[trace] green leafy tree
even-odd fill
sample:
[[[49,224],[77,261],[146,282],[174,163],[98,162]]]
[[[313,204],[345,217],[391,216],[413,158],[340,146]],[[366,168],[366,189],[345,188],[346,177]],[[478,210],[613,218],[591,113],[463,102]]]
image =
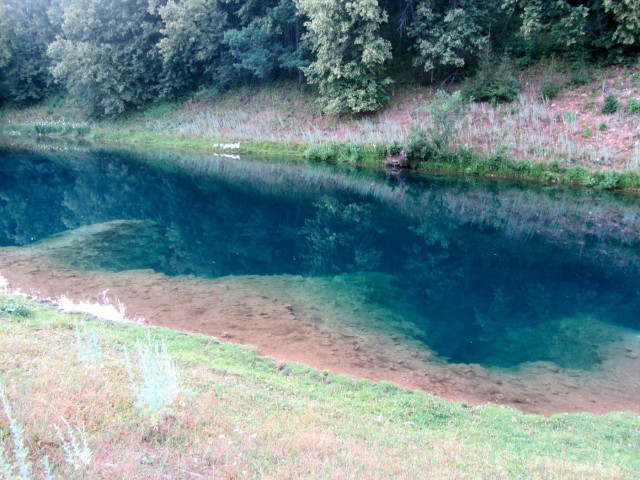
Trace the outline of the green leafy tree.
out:
[[[276,71],[283,70],[297,73],[301,67],[306,66],[300,45],[300,21],[295,3],[291,0],[274,0],[267,2],[263,2],[260,11],[254,12],[247,24],[225,31],[224,42],[228,47],[234,62],[233,66],[236,71],[263,80],[270,78]],[[244,10],[241,10],[239,21],[244,24]]]
[[[52,17],[60,18],[62,33],[49,47],[48,54],[53,61],[52,72],[55,79],[64,85],[72,98],[94,116],[113,116],[121,114],[127,109],[136,108],[157,97],[159,88],[157,79],[160,73],[161,62],[155,46],[158,40],[161,26],[159,17],[149,10],[148,0],[61,0],[57,8],[52,11]]]
[[[380,25],[387,21],[387,14],[380,9],[377,0],[298,0],[299,11],[309,19],[304,23],[308,30],[303,37],[314,57],[310,65],[303,70],[310,83],[318,85],[321,103],[327,113],[353,112],[355,113],[376,111],[389,98],[384,88],[392,82],[385,75],[385,65],[391,58],[391,44],[379,35]]]
[[[478,1],[470,0],[425,0],[417,5],[415,22],[410,27],[409,34],[415,41],[414,47],[415,55],[413,59],[414,66],[421,67],[427,72],[434,74],[438,70],[456,69],[466,66],[470,58],[477,57],[487,45],[492,24],[498,10],[495,2],[491,0]]]
[[[169,0],[163,6],[150,2],[151,10],[159,13],[163,23],[161,30],[162,37],[157,44],[163,61],[162,87],[164,94],[192,88],[198,84],[215,82],[223,53],[222,44],[224,32],[228,25],[228,15],[218,0]]]
[[[637,0],[604,0],[607,11],[612,13],[615,19],[617,26],[613,36],[614,40],[626,45],[640,45],[640,2]]]
[[[0,103],[7,102],[17,104],[23,104],[41,100],[51,91],[52,78],[49,72],[50,63],[46,55],[47,46],[55,37],[56,29],[49,20],[47,13],[51,0],[0,0]]]
[[[502,7],[514,11],[519,28],[509,41],[509,47],[524,42],[530,52],[535,52],[537,57],[551,53],[558,53],[576,57],[614,58],[624,53],[625,44],[633,44],[633,15],[639,11],[634,0],[627,5],[617,0],[613,1],[605,0],[589,0],[578,2],[567,0],[505,0]],[[614,7],[620,15],[620,18],[610,12]]]

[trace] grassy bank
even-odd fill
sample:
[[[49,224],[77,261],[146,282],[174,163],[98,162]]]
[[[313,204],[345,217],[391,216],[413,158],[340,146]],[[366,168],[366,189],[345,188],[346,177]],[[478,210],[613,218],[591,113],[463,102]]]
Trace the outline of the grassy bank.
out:
[[[354,142],[343,143],[331,142],[320,144],[282,143],[267,141],[252,141],[240,143],[238,148],[227,148],[225,142],[181,135],[119,130],[103,130],[80,126],[64,126],[59,129],[49,128],[49,133],[41,133],[43,129],[28,125],[0,125],[0,132],[19,134],[28,137],[44,136],[48,138],[67,139],[145,146],[214,153],[269,156],[285,158],[305,158],[311,160],[357,165],[384,166],[386,158],[399,153],[403,147],[397,143],[366,145]],[[604,190],[640,191],[640,171],[628,168],[620,169],[597,169],[582,165],[562,166],[559,161],[516,160],[502,155],[481,154],[474,150],[461,148],[451,151],[439,150],[430,144],[416,147],[420,150],[411,160],[411,168],[423,172],[442,174],[474,176],[527,181],[542,183],[580,186]]]
[[[162,348],[152,349],[144,362],[139,353],[150,330],[139,326],[104,322],[62,313],[21,297],[0,296],[0,373],[6,400],[0,420],[4,458],[0,455],[0,468],[20,467],[20,451],[25,454],[34,478],[46,478],[42,460],[46,455],[52,475],[70,478],[501,478],[634,478],[640,468],[640,416],[630,413],[557,415],[547,418],[497,406],[477,406],[448,402],[424,393],[404,390],[387,383],[377,383],[316,371],[300,365],[275,362],[246,347],[221,343],[214,338],[151,328],[152,342],[165,345],[177,372],[178,386],[170,404],[153,412],[140,401],[140,385],[133,379],[161,375],[168,363],[159,362],[154,374],[142,367],[163,356]],[[16,432],[23,440],[22,450],[16,440]]]
[[[227,93],[201,91],[178,102],[158,104],[116,120],[92,120],[63,98],[51,98],[46,103],[21,110],[7,109],[0,111],[0,130],[22,136],[71,138],[233,154],[269,155],[283,157],[304,157],[315,160],[381,166],[384,159],[405,149],[413,166],[423,171],[529,180],[540,182],[570,184],[613,190],[640,190],[640,109],[635,107],[640,101],[640,71],[636,66],[596,70],[587,82],[573,87],[562,64],[542,70],[541,66],[522,73],[519,79],[523,87],[517,100],[509,104],[467,103],[453,107],[445,101],[439,103],[435,89],[406,85],[397,87],[387,108],[372,116],[335,117],[322,115],[312,93],[289,83],[263,88],[240,88]],[[604,113],[604,102],[613,95],[619,100],[619,108],[613,113]],[[551,77],[559,86],[552,101],[544,93]],[[443,131],[448,136],[446,147],[441,143]],[[239,144],[239,148],[224,148],[221,144]]]

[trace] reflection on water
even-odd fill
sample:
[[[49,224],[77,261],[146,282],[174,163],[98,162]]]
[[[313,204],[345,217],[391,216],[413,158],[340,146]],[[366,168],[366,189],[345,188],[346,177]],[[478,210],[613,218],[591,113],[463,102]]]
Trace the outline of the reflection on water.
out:
[[[640,262],[640,200],[635,197],[586,191],[368,171],[327,166],[283,165],[256,161],[160,154],[136,155],[105,151],[49,153],[0,149],[0,246],[19,247],[80,271],[107,272],[150,270],[172,277],[183,276],[216,279],[229,276],[311,280],[304,288],[324,290],[317,305],[302,305],[307,319],[330,319],[336,325],[348,320],[383,335],[395,335],[402,324],[401,340],[420,346],[440,361],[510,368],[533,362],[549,362],[560,368],[591,370],[605,362],[611,334],[605,327],[640,329]],[[349,311],[332,303],[344,295],[349,298]]]

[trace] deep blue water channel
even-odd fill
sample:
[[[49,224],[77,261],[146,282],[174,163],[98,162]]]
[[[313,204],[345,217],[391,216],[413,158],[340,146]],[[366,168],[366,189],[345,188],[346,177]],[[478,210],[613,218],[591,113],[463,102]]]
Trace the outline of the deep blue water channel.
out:
[[[562,348],[550,349],[545,341],[563,341],[557,326],[561,319],[595,317],[600,321],[640,330],[640,200],[637,196],[546,186],[443,177],[332,166],[159,153],[138,153],[98,150],[31,151],[0,148],[0,247],[29,245],[47,241],[52,235],[94,224],[124,219],[120,227],[101,231],[81,250],[61,255],[61,260],[83,269],[117,271],[149,268],[170,276],[189,275],[212,278],[233,275],[270,275],[334,276],[354,273],[384,275],[392,279],[394,296],[375,295],[369,301],[417,313],[411,317],[425,333],[418,338],[446,360],[509,368],[528,361],[551,361],[565,368],[593,369],[603,359],[570,336]]]

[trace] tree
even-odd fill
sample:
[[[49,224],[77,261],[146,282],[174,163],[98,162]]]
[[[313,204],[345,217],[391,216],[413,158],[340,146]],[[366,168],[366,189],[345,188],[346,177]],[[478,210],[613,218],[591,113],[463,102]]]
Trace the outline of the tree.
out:
[[[415,55],[413,60],[414,66],[421,67],[427,72],[433,73],[439,70],[464,67],[468,63],[468,59],[477,57],[487,45],[492,22],[496,15],[497,5],[493,0],[476,1],[472,0],[426,0],[417,5],[416,12],[416,19],[409,29],[409,35],[415,39],[414,51]]]
[[[604,0],[606,11],[613,13],[617,26],[613,38],[620,43],[627,45],[640,45],[640,2],[637,0]]]
[[[239,15],[241,24],[238,28],[234,28],[227,31],[224,36],[224,42],[228,47],[234,62],[234,69],[241,74],[247,74],[261,80],[267,79],[279,70],[287,70],[291,72],[298,72],[301,67],[306,66],[300,46],[300,23],[295,3],[291,0],[272,0],[267,2],[263,2],[259,11],[254,11],[247,23],[243,20],[246,15]],[[239,12],[244,14],[244,9]]]
[[[518,35],[526,42],[533,45],[539,56],[553,52],[564,54],[581,55],[589,48],[607,42],[602,38],[607,36],[607,29],[603,19],[600,5],[602,0],[589,0],[585,2],[573,2],[565,0],[505,0],[502,8],[515,10],[520,24]]]
[[[222,41],[225,30],[228,26],[228,16],[218,0],[170,0],[157,8],[152,2],[151,9],[158,12],[163,22],[161,30],[162,37],[157,46],[163,60],[162,90],[165,94],[191,88],[202,83],[211,83],[215,79],[222,55]]]
[[[62,19],[62,34],[49,46],[48,53],[53,62],[52,71],[54,78],[65,86],[70,95],[93,116],[116,116],[131,108],[137,108],[157,97],[159,89],[158,80],[161,64],[155,45],[160,37],[160,18],[149,10],[147,0],[61,0],[58,9],[53,11],[52,15]]]
[[[380,8],[376,0],[298,0],[299,11],[309,19],[304,23],[308,30],[303,39],[309,46],[314,58],[310,65],[302,69],[310,83],[318,85],[323,109],[328,113],[355,112],[369,112],[377,110],[389,98],[384,88],[392,82],[385,75],[385,64],[391,57],[391,43],[379,36],[380,25],[387,21],[387,15]]]
[[[50,0],[0,0],[0,103],[7,102],[18,104],[24,104],[40,100],[50,93],[52,84],[52,78],[49,72],[50,63],[46,55],[47,46],[53,39],[56,33],[56,29],[49,20],[47,13],[50,4]]]

